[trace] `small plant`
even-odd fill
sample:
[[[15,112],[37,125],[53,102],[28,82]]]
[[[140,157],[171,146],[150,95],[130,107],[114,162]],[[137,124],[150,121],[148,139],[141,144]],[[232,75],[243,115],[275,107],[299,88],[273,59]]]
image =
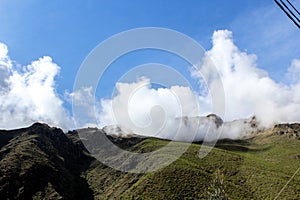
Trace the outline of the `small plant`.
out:
[[[218,169],[214,172],[213,177],[213,178],[211,182],[207,192],[208,198],[208,200],[228,200],[228,198],[226,194],[225,189],[226,189],[224,183],[224,174],[220,172],[222,171],[219,169]]]

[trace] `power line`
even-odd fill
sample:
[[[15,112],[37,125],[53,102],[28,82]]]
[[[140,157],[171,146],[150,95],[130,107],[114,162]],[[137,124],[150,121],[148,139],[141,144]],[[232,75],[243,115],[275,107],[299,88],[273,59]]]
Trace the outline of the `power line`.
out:
[[[298,17],[296,15],[298,14],[300,16],[299,12],[293,5],[289,0],[286,0],[290,6],[294,9],[294,12],[295,10],[297,14],[296,14],[281,0],[280,1],[280,3],[278,0],[274,0],[275,2],[281,9],[290,19],[291,20],[293,21],[296,26],[300,29],[300,21]]]
[[[294,18],[295,19],[296,19],[299,24],[300,22],[300,21],[297,17],[290,9],[282,0],[280,0],[281,2],[284,6],[289,12],[290,13],[291,13]]]
[[[290,4],[290,6],[298,13],[296,14],[300,15],[300,12],[292,5],[294,4],[291,4],[289,0],[286,1]]]

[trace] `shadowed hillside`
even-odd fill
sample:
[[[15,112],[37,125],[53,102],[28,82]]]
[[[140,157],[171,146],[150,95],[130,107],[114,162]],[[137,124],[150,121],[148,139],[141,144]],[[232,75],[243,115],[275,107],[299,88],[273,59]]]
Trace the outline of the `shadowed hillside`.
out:
[[[1,199],[28,199],[32,198],[37,199],[58,199],[62,198],[67,199],[72,199],[76,198],[85,199],[92,199],[92,193],[85,179],[81,177],[81,173],[86,170],[93,159],[88,156],[81,145],[75,143],[71,140],[59,129],[50,127],[44,124],[37,123],[28,128],[10,131],[0,131],[1,148],[0,153],[0,193]],[[14,138],[10,140],[11,136]]]

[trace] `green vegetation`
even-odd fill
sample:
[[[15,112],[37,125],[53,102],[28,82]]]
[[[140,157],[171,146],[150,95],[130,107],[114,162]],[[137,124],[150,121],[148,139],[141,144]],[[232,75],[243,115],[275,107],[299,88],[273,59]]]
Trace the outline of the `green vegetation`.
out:
[[[300,141],[297,134],[300,132],[292,127],[288,133],[285,127],[277,127],[276,132],[272,129],[254,134],[252,138],[240,140],[230,140],[226,139],[219,141],[209,154],[201,160],[198,155],[202,144],[191,144],[187,151],[177,160],[161,170],[143,174],[136,174],[117,171],[105,166],[90,156],[78,138],[76,131],[65,134],[60,130],[40,124],[36,124],[29,128],[12,131],[0,131],[0,140],[3,136],[0,152],[0,197],[4,199],[118,199],[200,199],[207,200],[212,199],[216,200],[235,199],[300,199],[300,173],[294,173],[300,168]],[[150,152],[167,145],[170,141],[154,138],[110,138],[113,142],[129,151],[138,152]],[[172,148],[181,143],[177,142]],[[13,132],[13,137],[9,134]]]
[[[207,195],[209,200],[228,200],[227,194],[226,193],[226,189],[224,185],[224,175],[218,168],[214,174],[214,176],[212,180],[209,188],[208,189]]]
[[[300,165],[300,141],[293,138],[289,138],[284,136],[274,136],[268,131],[257,135],[251,139],[237,141],[225,140],[218,142],[217,147],[212,150],[205,158],[199,159],[198,154],[201,144],[192,144],[188,150],[180,158],[170,165],[162,170],[145,174],[137,174],[123,173],[95,163],[87,172],[86,177],[94,193],[96,199],[170,199],[274,199],[293,175]],[[296,174],[278,197],[278,199],[300,199],[300,174]],[[148,138],[130,148],[132,150],[152,151],[169,143],[160,139]]]

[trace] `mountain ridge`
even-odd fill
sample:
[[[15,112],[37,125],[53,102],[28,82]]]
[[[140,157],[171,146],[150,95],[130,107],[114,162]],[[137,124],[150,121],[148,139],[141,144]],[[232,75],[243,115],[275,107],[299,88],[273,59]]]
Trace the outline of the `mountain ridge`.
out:
[[[144,174],[136,174],[121,172],[110,168],[104,165],[91,156],[79,138],[77,130],[64,132],[60,129],[36,122],[30,127],[13,130],[0,130],[0,139],[1,143],[0,154],[0,196],[4,199],[118,199],[137,199],[141,198],[150,199],[180,199],[184,198],[199,199],[209,199],[214,191],[212,187],[215,178],[224,177],[224,186],[228,199],[267,199],[276,197],[272,194],[280,191],[280,190],[293,174],[300,163],[299,154],[300,141],[298,137],[300,124],[278,124],[267,130],[252,134],[246,138],[237,140],[225,139],[218,141],[215,147],[206,158],[200,159],[197,155],[201,144],[191,144],[190,148],[176,161],[162,170]],[[169,141],[156,138],[133,135],[124,137],[120,135],[107,135],[103,129],[94,129],[107,136],[113,143],[126,150],[140,153],[153,151],[167,145]],[[287,199],[295,199],[300,198],[300,177],[296,176],[281,195]]]

